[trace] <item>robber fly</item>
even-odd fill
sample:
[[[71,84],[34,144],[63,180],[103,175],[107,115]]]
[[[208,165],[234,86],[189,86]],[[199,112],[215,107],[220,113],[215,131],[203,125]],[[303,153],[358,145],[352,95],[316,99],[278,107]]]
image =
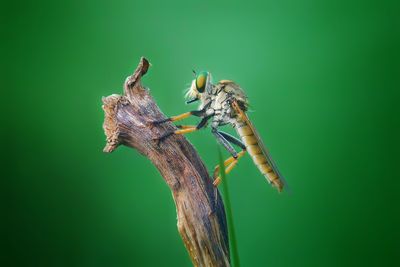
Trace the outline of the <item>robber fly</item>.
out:
[[[246,114],[248,107],[248,100],[244,92],[240,86],[234,82],[229,80],[222,80],[215,84],[212,83],[210,72],[203,71],[196,75],[186,95],[188,99],[187,104],[198,101],[200,101],[200,105],[198,110],[188,112],[162,120],[153,122],[153,123],[158,124],[170,121],[177,121],[192,116],[200,117],[201,121],[195,126],[177,126],[178,130],[166,133],[159,138],[160,141],[173,134],[184,134],[196,131],[205,127],[211,118],[211,131],[218,141],[232,155],[224,163],[226,175],[236,166],[239,159],[248,151],[254,162],[260,171],[266,178],[268,182],[278,189],[278,191],[282,191],[284,184],[283,179],[278,170],[255,128]],[[228,124],[232,125],[236,130],[241,139],[219,130],[218,127]],[[214,186],[218,186],[221,181],[219,174],[219,164],[214,168]],[[232,145],[238,146],[242,151],[237,152]]]

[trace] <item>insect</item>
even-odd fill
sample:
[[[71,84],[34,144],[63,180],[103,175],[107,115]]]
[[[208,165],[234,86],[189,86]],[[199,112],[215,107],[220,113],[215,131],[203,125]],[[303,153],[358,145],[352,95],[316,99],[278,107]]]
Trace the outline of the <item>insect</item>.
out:
[[[200,122],[194,126],[183,126],[177,125],[178,130],[165,133],[157,140],[161,141],[173,134],[184,134],[196,131],[205,127],[211,118],[211,131],[218,141],[231,155],[224,163],[226,175],[236,166],[239,159],[248,151],[255,164],[270,184],[278,189],[278,191],[282,191],[284,184],[283,179],[269,153],[265,147],[258,133],[246,114],[248,107],[248,99],[241,87],[233,81],[227,80],[222,80],[215,84],[212,83],[211,73],[205,71],[196,74],[186,95],[188,99],[187,104],[200,101],[200,105],[198,109],[165,119],[153,122],[155,125],[169,121],[178,121],[186,118],[190,116],[196,116],[201,118]],[[239,139],[218,129],[218,127],[228,124],[232,125],[236,130],[241,139]],[[221,181],[219,174],[219,164],[214,168],[214,186],[218,186]],[[239,147],[241,151],[237,152],[232,145]]]

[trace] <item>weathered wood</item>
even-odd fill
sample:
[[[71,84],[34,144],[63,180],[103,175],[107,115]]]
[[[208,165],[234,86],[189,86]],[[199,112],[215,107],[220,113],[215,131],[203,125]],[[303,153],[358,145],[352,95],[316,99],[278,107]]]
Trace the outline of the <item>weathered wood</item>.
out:
[[[149,93],[141,84],[141,77],[148,71],[149,63],[145,58],[141,58],[140,62],[135,72],[125,80],[123,95],[112,95],[103,98],[103,108],[105,112],[105,118],[103,126],[107,139],[107,143],[103,152],[112,152],[121,144],[134,148],[149,159],[159,171],[171,190],[176,206],[179,232],[195,266],[230,266],[228,234],[224,206],[218,191],[217,194],[204,164],[191,144],[182,135],[173,135],[159,144],[155,139],[167,131],[176,128],[170,122],[159,126],[154,126],[149,122],[165,118]]]

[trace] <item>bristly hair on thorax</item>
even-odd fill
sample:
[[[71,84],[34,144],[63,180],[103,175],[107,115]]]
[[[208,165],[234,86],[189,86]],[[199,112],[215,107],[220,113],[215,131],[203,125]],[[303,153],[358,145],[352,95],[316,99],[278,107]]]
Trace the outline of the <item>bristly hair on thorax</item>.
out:
[[[219,87],[229,94],[236,100],[240,107],[243,111],[247,111],[248,107],[248,99],[245,93],[241,87],[236,83],[230,80],[222,80],[218,82],[217,87]]]

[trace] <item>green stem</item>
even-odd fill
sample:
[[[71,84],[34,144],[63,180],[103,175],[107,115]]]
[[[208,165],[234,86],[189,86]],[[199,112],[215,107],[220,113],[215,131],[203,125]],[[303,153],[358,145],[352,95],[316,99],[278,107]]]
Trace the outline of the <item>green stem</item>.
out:
[[[230,246],[230,253],[232,262],[232,266],[236,267],[240,267],[239,255],[238,251],[237,244],[235,229],[233,219],[231,204],[229,192],[228,183],[226,178],[225,171],[224,160],[223,160],[221,151],[219,149],[219,160],[220,172],[220,176],[222,180],[223,188],[223,194],[224,204],[226,211],[227,218],[228,224],[228,231]]]

